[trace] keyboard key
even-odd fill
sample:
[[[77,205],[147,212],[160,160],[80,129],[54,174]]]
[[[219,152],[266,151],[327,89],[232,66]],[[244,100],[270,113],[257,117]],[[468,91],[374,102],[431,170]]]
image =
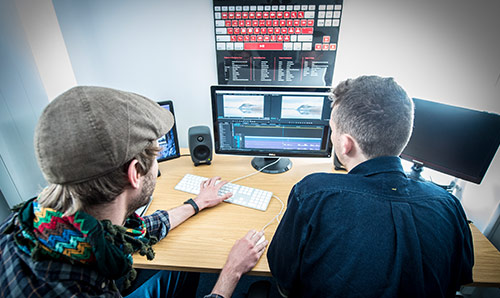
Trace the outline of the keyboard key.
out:
[[[225,43],[219,43],[219,41],[216,45],[217,50],[225,50],[226,48],[226,47]]]
[[[220,42],[229,42],[230,40],[230,36],[228,35],[217,35],[216,38],[217,41]]]
[[[244,44],[239,42],[236,42],[234,45],[234,50],[243,50],[244,48]]]
[[[283,43],[245,43],[244,46],[244,50],[283,50]],[[257,40],[259,40],[258,37]]]
[[[315,17],[315,12],[313,11],[307,11],[306,13],[305,11],[304,17],[308,19],[310,19]]]
[[[302,42],[312,42],[313,38],[313,35],[300,35],[297,37],[297,41]]]
[[[225,34],[227,33],[227,29],[224,27],[216,27],[216,34]]]

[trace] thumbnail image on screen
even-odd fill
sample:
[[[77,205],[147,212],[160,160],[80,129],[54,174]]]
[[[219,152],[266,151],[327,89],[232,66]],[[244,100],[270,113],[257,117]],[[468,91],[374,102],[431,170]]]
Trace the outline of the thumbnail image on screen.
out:
[[[255,118],[262,118],[264,109],[264,96],[250,96],[240,95],[236,96],[232,95],[225,95],[223,98],[224,103],[223,108],[225,117],[232,117]]]
[[[283,96],[282,100],[281,117],[283,119],[321,119],[322,117],[323,104],[324,98],[322,97],[313,97]]]

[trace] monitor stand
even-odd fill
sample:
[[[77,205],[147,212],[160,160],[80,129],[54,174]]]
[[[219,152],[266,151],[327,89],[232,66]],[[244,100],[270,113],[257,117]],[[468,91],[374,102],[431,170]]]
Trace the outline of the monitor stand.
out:
[[[275,174],[282,173],[288,171],[292,166],[292,161],[288,158],[282,158],[277,162],[276,162],[279,158],[275,157],[254,157],[251,162],[252,166],[259,171],[263,168],[262,172],[265,173]],[[270,164],[274,163],[275,161],[276,163],[272,165],[268,166]]]
[[[424,167],[423,165],[415,162],[411,168],[411,172],[407,173],[408,179],[409,178],[416,181],[427,181],[433,183],[433,184],[442,188],[451,193],[455,192],[456,191],[461,191],[461,187],[457,184],[457,180],[455,177],[455,180],[451,181],[449,185],[444,185],[438,184],[432,181],[433,180],[429,181],[425,179],[421,176],[421,172],[422,172]]]
[[[426,181],[421,175],[422,170],[423,172],[423,165],[418,163],[414,163],[411,168],[411,172],[407,174],[408,178],[409,178],[416,181]]]

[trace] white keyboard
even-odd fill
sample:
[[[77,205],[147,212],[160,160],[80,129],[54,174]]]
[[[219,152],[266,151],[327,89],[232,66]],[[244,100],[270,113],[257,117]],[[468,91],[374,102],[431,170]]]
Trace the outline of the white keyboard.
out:
[[[272,196],[272,192],[262,190],[230,183],[227,183],[220,189],[218,194],[222,195],[229,192],[233,193],[233,196],[225,201],[226,202],[235,204],[263,211],[267,209]],[[174,188],[174,189],[194,194],[199,194],[201,182],[210,179],[208,178],[190,174],[186,174]]]

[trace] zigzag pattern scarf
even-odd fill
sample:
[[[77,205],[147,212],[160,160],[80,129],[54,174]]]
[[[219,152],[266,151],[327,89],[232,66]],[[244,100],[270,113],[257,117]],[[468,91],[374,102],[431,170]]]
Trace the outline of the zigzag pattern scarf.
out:
[[[117,279],[127,274],[125,286],[129,285],[131,280],[135,279],[135,270],[133,270],[131,253],[139,250],[141,255],[146,255],[150,260],[154,258],[154,252],[150,246],[157,242],[156,237],[148,237],[145,223],[142,218],[134,214],[126,220],[124,227],[113,225],[109,220],[99,221],[81,210],[70,216],[63,216],[63,213],[50,208],[41,207],[36,200],[30,200],[19,209],[18,218],[21,231],[15,235],[16,242],[21,249],[31,255],[32,259],[37,260],[50,259],[80,264],[91,267],[110,279]]]

